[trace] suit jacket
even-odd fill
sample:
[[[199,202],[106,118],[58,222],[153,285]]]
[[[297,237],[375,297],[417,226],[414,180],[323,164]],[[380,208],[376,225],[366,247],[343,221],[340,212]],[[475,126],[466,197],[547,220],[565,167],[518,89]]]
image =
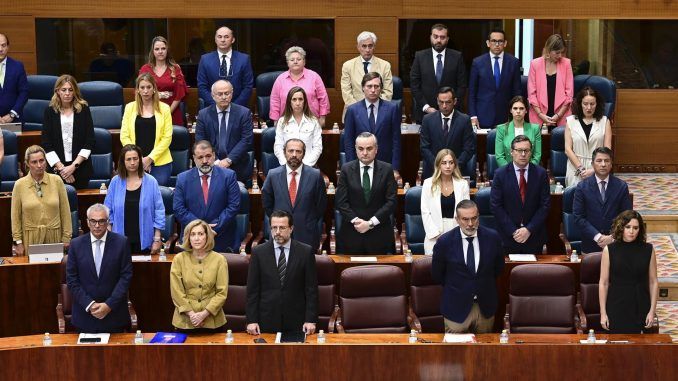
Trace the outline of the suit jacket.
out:
[[[439,87],[448,86],[453,88],[456,95],[459,99],[457,103],[457,109],[463,104],[463,99],[466,93],[467,83],[466,70],[462,55],[459,51],[447,48],[445,51],[442,80],[440,84],[437,83],[435,73],[432,49],[428,48],[416,52],[410,73],[410,82],[413,101],[413,116],[416,122],[422,122],[424,114],[422,108],[427,104],[432,107],[437,109],[437,95]]]
[[[297,177],[298,185],[295,204],[291,204],[287,179],[287,166],[281,166],[269,171],[262,189],[263,208],[269,217],[274,210],[284,210],[292,214],[294,222],[293,238],[312,247],[314,251],[318,249],[321,232],[317,222],[323,218],[327,202],[325,183],[319,170],[315,168],[302,164],[301,177]]]
[[[378,151],[376,159],[386,162],[391,164],[396,171],[400,168],[401,136],[401,132],[400,128],[401,120],[397,106],[393,103],[382,99],[379,102],[375,127],[375,131],[371,130],[369,122],[369,114],[368,109],[364,101],[358,102],[348,107],[344,122],[344,150],[347,162],[357,159],[355,148],[355,140],[360,133],[365,132],[371,132],[376,136],[378,144]]]
[[[496,278],[501,275],[504,264],[504,257],[500,238],[496,231],[479,225],[477,232],[480,254],[478,267],[475,274],[471,274],[466,264],[464,256],[461,232],[459,226],[442,235],[434,246],[431,271],[432,279],[443,286],[440,310],[443,316],[449,320],[459,323],[463,322],[470,312],[475,295],[483,316],[488,318],[494,316],[497,308],[498,301],[496,289]]]
[[[421,206],[421,215],[424,228],[426,233],[425,237],[424,246],[425,254],[431,255],[433,251],[433,247],[440,235],[444,233],[443,220],[441,206],[441,191],[439,187],[432,191],[432,178],[428,177],[424,182],[422,187],[420,204]],[[467,181],[463,179],[453,179],[453,185],[455,198],[454,215],[456,218],[456,206],[461,200],[470,199],[469,189],[469,185]],[[457,226],[456,219],[453,224],[453,228]]]
[[[231,62],[229,69],[230,78],[219,78],[221,64],[218,51],[213,51],[202,56],[199,63],[197,77],[199,96],[204,102],[205,106],[212,105],[215,103],[211,95],[211,85],[220,79],[227,79],[233,86],[233,103],[246,107],[248,106],[254,83],[253,73],[249,55],[232,49]]]
[[[288,332],[292,331],[299,332],[305,322],[316,323],[318,319],[317,307],[318,303],[318,288],[314,253],[312,247],[292,239],[285,275],[285,282],[281,284],[274,252],[274,241],[270,240],[264,244],[253,248],[249,266],[247,282],[247,323],[258,323],[262,333]]]
[[[153,149],[148,155],[153,161],[155,166],[159,166],[171,163],[172,159],[171,153],[169,148],[171,144],[173,132],[172,117],[169,106],[162,102],[159,103],[160,111],[154,111],[156,126],[155,140]],[[124,111],[120,133],[120,140],[122,145],[132,144],[136,144],[136,131],[135,127],[136,119],[138,114],[136,100],[127,104]]]
[[[514,168],[513,163],[508,164],[496,170],[493,179],[491,193],[491,206],[496,220],[497,228],[506,250],[511,253],[527,253],[534,254],[541,253],[547,239],[546,220],[550,206],[550,191],[548,178],[546,172],[542,167],[531,164],[528,165],[527,176],[527,189],[524,205],[521,199],[518,182]],[[531,233],[527,241],[520,244],[513,240],[512,233],[522,226],[526,227]]]
[[[529,118],[530,122],[538,124],[543,123],[535,109],[535,105],[540,107],[541,111],[545,114],[548,110],[548,98],[545,62],[544,57],[539,57],[531,61],[528,78],[528,102],[530,103]],[[558,62],[556,69],[556,86],[554,106],[554,112],[557,112],[561,106],[568,105],[564,113],[558,121],[556,125],[564,125],[566,119],[571,113],[571,108],[568,106],[572,103],[574,87],[572,67],[570,59],[562,57]]]
[[[249,166],[249,158],[248,151],[251,150],[253,138],[252,119],[252,114],[247,108],[231,102],[226,136],[219,136],[219,116],[215,105],[208,106],[200,110],[197,118],[196,135],[195,137],[196,141],[205,140],[209,141],[212,145],[219,161],[228,158],[233,161],[230,168],[236,172],[238,181],[245,182],[251,177],[252,170]],[[226,139],[225,145],[227,148],[226,152],[221,151],[219,148],[220,139]]]
[[[358,56],[343,63],[341,73],[341,87],[342,97],[345,104],[342,116],[345,116],[348,107],[364,98],[361,82],[365,74],[362,57]],[[381,75],[383,83],[382,89],[380,97],[385,100],[391,100],[393,95],[393,87],[391,67],[389,62],[380,58],[373,56],[371,60],[370,72],[376,72]]]
[[[495,148],[495,155],[498,166],[503,166],[512,162],[511,151],[511,143],[515,136],[515,129],[514,122],[512,121],[507,124],[496,125]],[[527,136],[532,144],[532,149],[530,163],[540,166],[542,141],[541,136],[541,130],[539,125],[526,122],[523,123],[523,135]]]
[[[24,107],[28,99],[28,87],[27,76],[22,62],[15,60],[10,57],[6,57],[5,78],[4,83],[0,88],[0,116],[8,115],[13,109],[19,116],[14,122],[22,122],[21,118]]]
[[[469,115],[478,117],[478,122],[482,128],[491,128],[508,120],[509,103],[512,97],[521,94],[521,83],[520,64],[517,58],[508,53],[504,52],[503,61],[500,73],[500,84],[497,88],[493,73],[493,67],[494,63],[493,54],[487,53],[475,58],[472,63],[469,81],[469,97],[468,101]]]
[[[240,205],[240,189],[234,172],[229,169],[214,166],[209,186],[207,204],[205,204],[202,191],[201,176],[197,168],[190,169],[179,174],[177,179],[173,202],[173,208],[179,222],[182,226],[182,233],[184,227],[193,220],[200,219],[210,224],[217,224],[213,229],[216,233],[214,251],[221,252],[236,252],[240,245],[237,234],[235,218],[239,211]]]
[[[573,213],[582,238],[582,251],[586,253],[602,251],[601,247],[594,241],[594,237],[599,233],[606,235],[610,234],[612,222],[619,213],[633,208],[627,184],[622,180],[610,174],[606,188],[606,198],[603,203],[596,176],[591,176],[578,183],[575,191],[573,205]]]
[[[67,281],[68,287],[73,297],[72,314],[72,323],[81,332],[121,332],[130,325],[130,317],[127,306],[128,291],[132,275],[132,261],[126,237],[109,231],[106,238],[99,275],[97,276],[91,242],[91,234],[82,235],[72,240],[69,248],[67,266]],[[111,312],[103,319],[99,320],[85,310],[92,301],[99,303],[104,302],[111,308]]]
[[[476,137],[471,124],[469,116],[457,110],[455,110],[450,121],[450,130],[446,140],[443,133],[443,124],[440,111],[425,115],[420,132],[420,149],[424,164],[423,173],[423,178],[427,178],[432,175],[436,155],[442,149],[446,148],[450,149],[454,152],[458,162],[460,171],[465,175],[472,175],[466,171],[467,163],[476,152]]]
[[[340,252],[347,252],[381,254],[394,252],[393,222],[392,218],[395,212],[397,187],[391,165],[376,159],[373,163],[373,175],[369,200],[365,200],[362,185],[362,175],[360,171],[360,163],[357,159],[347,163],[342,167],[335,196],[335,208],[341,213],[342,221],[340,228],[337,233]],[[358,233],[354,228],[351,222],[354,218],[358,217],[364,220],[369,220],[374,216],[381,222],[371,230],[363,234]]]
[[[60,113],[54,111],[51,107],[46,107],[44,114],[43,125],[41,137],[42,139],[42,146],[47,153],[54,151],[62,163],[66,163],[65,158],[61,124]],[[88,106],[83,106],[82,111],[73,115],[72,152],[72,160],[75,160],[82,149],[93,150],[95,142],[92,117]],[[88,157],[75,171],[74,176],[79,189],[86,187],[93,172],[93,167],[91,161]]]

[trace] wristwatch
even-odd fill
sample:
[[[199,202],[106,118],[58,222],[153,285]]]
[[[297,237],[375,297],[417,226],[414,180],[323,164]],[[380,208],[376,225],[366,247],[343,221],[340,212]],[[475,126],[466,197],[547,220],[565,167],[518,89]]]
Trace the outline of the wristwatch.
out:
[[[369,228],[372,229],[374,228],[374,223],[370,220],[368,223]]]
[[[22,240],[17,240],[13,241],[14,246],[15,245],[19,245],[22,244]]]

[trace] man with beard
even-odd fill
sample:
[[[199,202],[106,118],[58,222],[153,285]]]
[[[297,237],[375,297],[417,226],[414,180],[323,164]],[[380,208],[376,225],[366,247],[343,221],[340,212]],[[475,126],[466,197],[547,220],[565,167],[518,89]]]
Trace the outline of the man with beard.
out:
[[[215,157],[214,150],[208,141],[202,140],[195,143],[193,147],[193,155],[195,167],[179,174],[175,188],[173,208],[178,220],[183,228],[189,223],[197,219],[205,220],[216,233],[214,250],[218,252],[233,252],[238,249],[240,243],[237,239],[235,217],[239,211],[240,201],[240,191],[235,172],[230,169],[214,165]]]
[[[294,239],[309,245],[315,250],[319,248],[319,239],[321,235],[321,221],[323,217],[327,200],[325,184],[319,170],[302,163],[306,150],[304,142],[299,139],[288,139],[284,146],[284,152],[287,165],[278,167],[269,171],[262,189],[263,206],[269,218],[274,210],[283,210],[292,214],[296,223],[293,235]]]
[[[422,120],[424,115],[437,111],[436,97],[440,87],[447,86],[452,87],[459,100],[456,105],[459,110],[466,92],[467,86],[467,79],[465,66],[461,52],[447,48],[449,39],[447,26],[441,24],[432,25],[430,38],[432,49],[426,49],[416,52],[410,74],[410,82],[413,101],[413,117],[419,124]]]

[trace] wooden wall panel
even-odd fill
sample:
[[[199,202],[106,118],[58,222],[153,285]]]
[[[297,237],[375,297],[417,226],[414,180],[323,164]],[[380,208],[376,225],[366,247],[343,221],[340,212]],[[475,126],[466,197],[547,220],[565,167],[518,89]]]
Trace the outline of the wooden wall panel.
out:
[[[31,16],[10,16],[6,14],[1,14],[0,18],[2,22],[0,31],[8,37],[10,42],[9,56],[23,62],[26,70],[28,74],[35,74],[37,70],[35,40],[35,33],[34,18]]]
[[[671,129],[678,132],[678,91],[674,90],[656,90],[624,89],[617,92],[617,104],[615,114],[615,129],[632,129],[645,128],[649,127],[655,129]]]
[[[582,19],[606,17],[618,17],[626,13],[619,5],[619,0],[598,0],[593,3],[588,0],[573,0],[565,2],[558,0],[533,0],[503,1],[489,0],[467,1],[409,0],[402,0],[403,15],[408,18],[477,18],[481,19],[496,18],[510,19],[515,18],[578,18]],[[634,13],[628,13],[631,18]],[[636,7],[643,7],[639,3]]]
[[[357,46],[356,39],[359,33],[363,31],[371,31],[377,35],[376,54],[383,53],[397,53],[398,49],[398,19],[394,17],[337,17],[335,20],[335,48],[337,53],[357,53]]]

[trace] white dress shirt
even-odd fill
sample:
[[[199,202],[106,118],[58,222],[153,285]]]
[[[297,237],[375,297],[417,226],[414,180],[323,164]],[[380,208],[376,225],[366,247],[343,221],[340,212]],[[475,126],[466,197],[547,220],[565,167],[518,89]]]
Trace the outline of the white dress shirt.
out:
[[[518,185],[520,185],[520,167],[519,167],[514,163],[516,162],[512,162],[513,168],[514,166],[514,171],[517,181]],[[529,181],[528,179],[529,165],[531,164],[527,163],[529,164],[525,166],[524,176],[526,183]]]
[[[287,265],[289,262],[289,257],[291,245],[291,239],[284,244],[282,245],[277,244],[274,240],[274,252],[276,264],[276,267],[279,260],[280,254],[280,247],[284,247],[285,251],[284,251],[286,262]]]
[[[473,246],[474,252],[475,268],[476,272],[478,271],[480,254],[479,245],[479,241],[477,235],[471,236],[467,235],[460,229],[462,240],[463,250],[465,263],[469,264],[468,263],[467,255],[469,242],[467,240],[468,237],[473,237]]]
[[[300,182],[303,165],[301,165],[295,170],[296,172],[296,184],[297,190],[298,192]],[[287,180],[287,184],[288,190],[292,179],[292,174],[291,176],[292,169],[288,166],[290,165],[286,165]]]
[[[377,122],[379,103],[379,99],[372,104],[374,104],[375,127],[376,129],[376,120]],[[365,104],[367,109],[367,115],[369,121],[370,113],[370,106],[372,103],[371,103],[366,99],[364,99]]]
[[[96,242],[99,240],[102,241],[100,245],[100,249],[102,254],[102,264],[103,262],[103,254],[104,254],[107,235],[108,232],[106,231],[103,236],[99,239],[97,239],[94,235],[90,233],[91,246],[92,250],[93,260],[95,264],[96,262],[96,253],[97,246]],[[96,301],[92,301],[85,309],[86,312],[90,312],[89,311],[91,307],[95,302]]]
[[[499,60],[500,74],[503,69],[503,64],[504,52],[502,51],[503,52],[499,54],[499,57],[498,62]],[[493,76],[495,74],[494,71],[495,54],[494,54],[490,52],[489,54],[491,58],[490,59]]]

